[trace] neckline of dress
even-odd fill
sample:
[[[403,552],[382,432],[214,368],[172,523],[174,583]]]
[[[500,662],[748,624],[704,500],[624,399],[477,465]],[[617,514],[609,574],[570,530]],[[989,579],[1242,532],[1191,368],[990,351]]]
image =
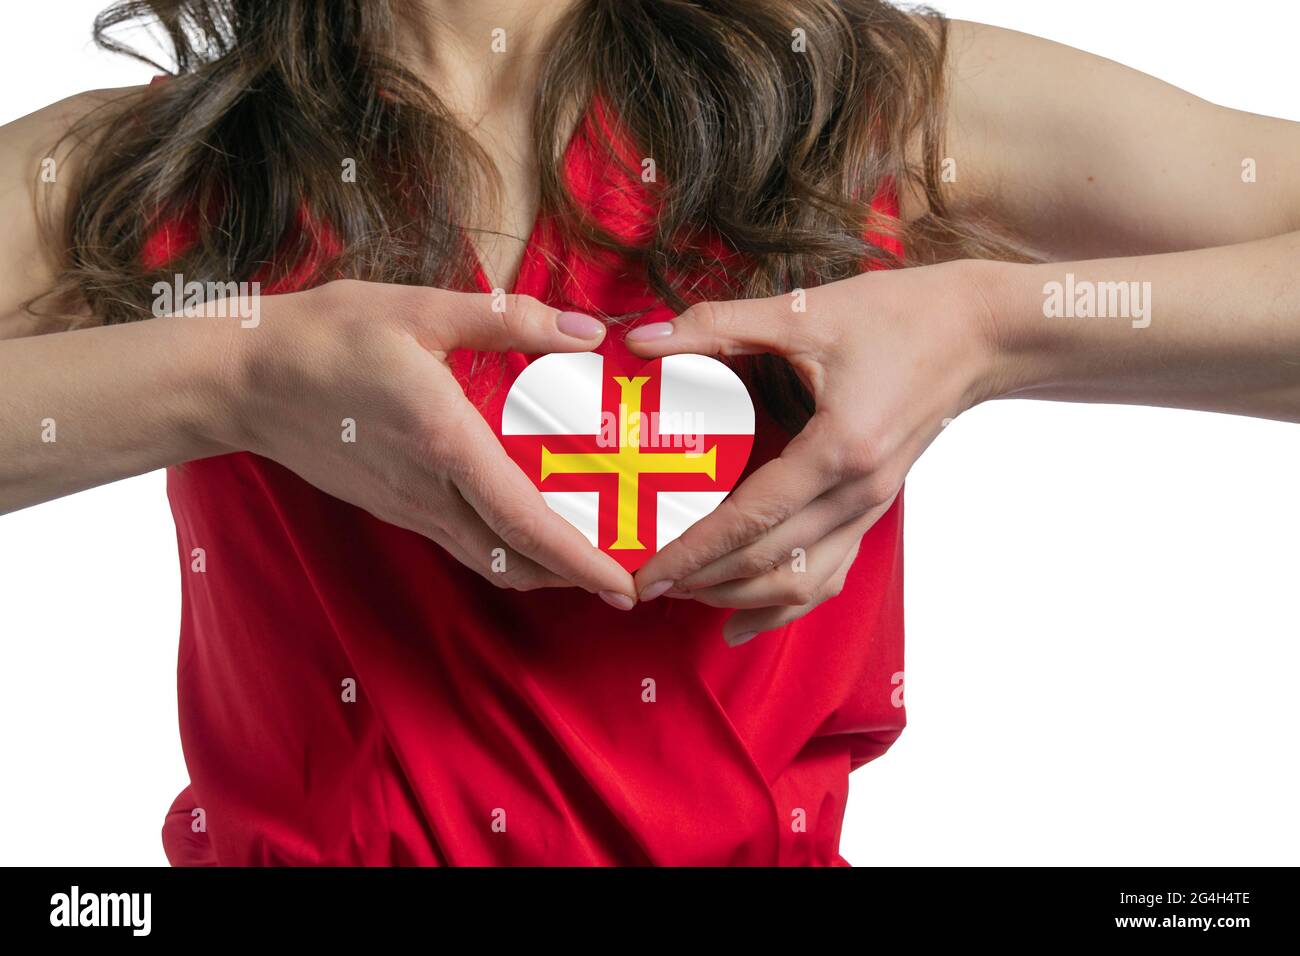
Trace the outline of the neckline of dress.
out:
[[[474,281],[480,292],[492,294],[500,287],[509,295],[521,294],[532,283],[537,264],[544,258],[538,253],[547,214],[540,204],[524,243],[523,253],[514,276],[508,287],[493,285],[484,266],[482,255],[472,242],[468,242],[468,253],[472,259]],[[561,173],[566,176],[570,173],[574,154],[580,140],[588,139],[590,134],[586,127],[591,120],[594,108],[590,107],[581,111],[569,135],[561,154]]]

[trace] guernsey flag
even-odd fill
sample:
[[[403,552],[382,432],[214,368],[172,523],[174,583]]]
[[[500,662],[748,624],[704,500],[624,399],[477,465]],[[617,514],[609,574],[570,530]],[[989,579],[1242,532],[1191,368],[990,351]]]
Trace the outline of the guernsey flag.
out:
[[[506,451],[537,486],[547,504],[629,571],[635,571],[655,553],[719,505],[741,477],[753,443],[754,409],[745,386],[729,368],[712,358],[689,354],[668,356],[642,365],[636,360],[620,362],[597,353],[555,353],[536,359],[516,378],[504,402],[500,432]]]

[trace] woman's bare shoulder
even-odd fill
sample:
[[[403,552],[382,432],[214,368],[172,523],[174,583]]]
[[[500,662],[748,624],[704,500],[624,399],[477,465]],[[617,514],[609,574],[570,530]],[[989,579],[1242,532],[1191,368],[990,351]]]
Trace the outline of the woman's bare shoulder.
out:
[[[67,138],[76,132],[78,125],[99,111],[110,109],[138,95],[149,87],[144,85],[84,91],[68,97],[0,126],[0,175],[7,186],[16,183],[30,185],[41,181],[41,173],[50,168],[46,160],[71,157],[77,140]]]
[[[35,332],[34,320],[23,313],[22,304],[49,290],[62,266],[56,244],[47,241],[47,225],[61,221],[71,183],[75,182],[77,166],[97,112],[111,109],[140,94],[147,85],[85,91],[75,94],[0,126],[0,221],[6,224],[0,235],[0,339],[18,337]]]

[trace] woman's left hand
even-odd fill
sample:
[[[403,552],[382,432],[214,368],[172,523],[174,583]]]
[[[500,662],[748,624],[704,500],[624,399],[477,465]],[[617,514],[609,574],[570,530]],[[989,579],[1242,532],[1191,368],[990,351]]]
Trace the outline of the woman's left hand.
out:
[[[893,503],[913,462],[953,417],[995,393],[1000,377],[993,319],[981,290],[986,263],[957,262],[934,266],[870,272],[800,293],[765,299],[700,303],[670,322],[643,326],[627,334],[628,348],[646,359],[687,352],[718,356],[771,353],[785,357],[815,400],[815,414],[778,457],[756,469],[718,508],[653,557],[634,576],[642,601],[667,593],[738,610],[725,625],[724,636],[732,646],[792,621],[840,592],[863,535]]]

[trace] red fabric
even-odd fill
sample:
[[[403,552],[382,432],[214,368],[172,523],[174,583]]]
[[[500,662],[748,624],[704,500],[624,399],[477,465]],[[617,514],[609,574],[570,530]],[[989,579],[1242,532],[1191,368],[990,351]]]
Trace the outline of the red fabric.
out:
[[[241,452],[170,468],[167,478],[182,567],[183,610],[178,672],[181,736],[192,783],[176,798],[162,833],[172,864],[845,864],[837,849],[850,771],[886,750],[905,725],[898,684],[902,668],[902,498],[865,538],[842,594],[801,620],[733,650],[719,636],[728,612],[664,598],[622,613],[579,590],[499,591],[430,542],[327,495],[271,461]],[[515,288],[555,305],[655,321],[672,316],[634,271],[606,257],[595,263],[556,241],[553,227],[543,219],[533,234]],[[654,201],[598,147],[590,119],[571,143],[566,164],[573,190],[603,222],[626,235],[643,228]],[[468,380],[469,356],[454,355],[454,365],[489,422],[498,423],[507,385],[530,359],[511,353],[503,381],[494,374]],[[788,436],[760,412],[750,470],[779,452]],[[152,264],[165,263],[194,233],[176,223],[160,225]],[[603,354],[629,358],[616,328],[601,346]],[[206,571],[191,570],[194,548],[205,549]],[[343,682],[356,680],[357,701],[343,702]],[[876,208],[893,212],[892,196],[880,195]]]

